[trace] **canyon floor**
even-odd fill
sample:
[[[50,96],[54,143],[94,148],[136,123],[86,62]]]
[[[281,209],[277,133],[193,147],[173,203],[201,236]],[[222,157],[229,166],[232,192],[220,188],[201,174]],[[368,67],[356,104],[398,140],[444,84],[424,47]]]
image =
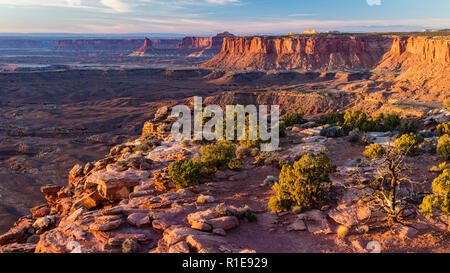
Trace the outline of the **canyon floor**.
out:
[[[92,161],[104,155],[110,147],[139,134],[144,122],[150,119],[159,106],[186,102],[193,96],[202,96],[206,104],[267,104],[278,103],[284,112],[302,107],[309,117],[332,110],[358,108],[371,112],[382,108],[409,111],[412,115],[425,112],[440,104],[436,101],[411,98],[407,92],[396,92],[388,97],[383,97],[389,85],[380,75],[369,73],[271,72],[241,72],[188,68],[169,69],[163,68],[142,68],[138,69],[79,70],[73,69],[58,71],[1,73],[0,88],[1,103],[0,116],[0,131],[1,215],[1,230],[5,231],[18,217],[23,215],[32,207],[43,200],[38,187],[49,183],[66,185],[68,172],[74,164]]]

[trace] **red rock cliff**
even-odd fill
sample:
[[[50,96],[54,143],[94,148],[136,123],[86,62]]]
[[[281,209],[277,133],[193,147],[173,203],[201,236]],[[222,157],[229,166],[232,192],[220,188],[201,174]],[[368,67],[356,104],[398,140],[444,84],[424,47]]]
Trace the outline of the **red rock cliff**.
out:
[[[383,56],[390,48],[392,44],[392,38],[378,36],[367,36],[363,37],[349,37],[329,38],[319,37],[315,38],[299,37],[268,38],[262,37],[249,37],[225,38],[221,52],[215,57],[202,66],[209,67],[239,69],[289,69],[322,70],[361,69],[366,69],[372,67],[381,60]]]
[[[389,68],[394,69],[406,69],[412,66],[420,64],[446,65],[447,67],[450,63],[450,40],[444,37],[433,38],[423,37],[396,37],[393,42],[391,49],[384,57],[378,68],[383,69]]]
[[[421,62],[445,64],[449,64],[449,41],[441,38],[390,37],[384,36],[362,36],[356,37],[349,36],[345,37],[283,37],[279,38],[257,37],[247,37],[225,38],[221,52],[216,56],[201,66],[205,67],[255,70],[264,69],[292,69],[315,70],[349,70],[372,69],[381,64],[386,68],[397,68],[404,63],[410,64]]]

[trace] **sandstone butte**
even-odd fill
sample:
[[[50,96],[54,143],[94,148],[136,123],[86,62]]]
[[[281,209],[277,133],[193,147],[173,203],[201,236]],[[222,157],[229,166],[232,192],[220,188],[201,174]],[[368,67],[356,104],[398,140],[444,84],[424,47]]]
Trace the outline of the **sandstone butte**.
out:
[[[149,38],[145,38],[144,45],[136,51],[129,55],[132,56],[142,56],[154,53],[155,52],[155,48],[152,46],[152,42]]]

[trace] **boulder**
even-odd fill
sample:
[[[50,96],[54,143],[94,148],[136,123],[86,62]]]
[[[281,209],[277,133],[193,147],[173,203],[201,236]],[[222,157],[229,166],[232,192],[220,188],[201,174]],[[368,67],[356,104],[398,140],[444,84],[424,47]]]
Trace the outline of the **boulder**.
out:
[[[0,253],[34,253],[34,252],[36,248],[36,244],[25,243],[23,244],[14,243],[1,247],[0,249]]]
[[[288,226],[287,227],[287,231],[303,231],[307,229],[305,224],[303,220],[298,219],[293,223]]]
[[[33,229],[34,228],[37,230],[46,229],[55,224],[57,219],[56,216],[47,216],[37,219],[33,225]]]
[[[48,216],[46,215],[50,214],[50,207],[46,204],[42,204],[44,205],[41,205],[31,208],[30,211],[32,214],[33,219],[37,219],[41,217]]]
[[[128,216],[127,219],[128,224],[140,228],[146,225],[150,225],[151,224],[151,220],[150,216],[146,213],[133,213]]]
[[[185,241],[181,241],[174,245],[169,247],[168,253],[190,253],[190,250],[188,245]]]
[[[118,207],[108,208],[110,209],[105,209],[101,211],[102,215],[106,216],[109,215],[119,215],[123,213],[124,212],[124,208],[121,206],[116,206]]]
[[[217,217],[216,213],[214,209],[207,209],[209,210],[194,212],[196,213],[192,213],[187,216],[187,220],[190,225],[197,222],[203,222]]]
[[[93,192],[88,194],[86,194],[77,200],[73,203],[73,209],[78,209],[82,207],[88,210],[90,210],[96,207],[101,203],[103,199],[100,194],[96,191]]]
[[[226,245],[226,241],[221,238],[217,236],[209,235],[205,235],[201,234],[203,235],[190,235],[186,237],[186,243],[189,245],[190,249],[194,249],[198,253],[221,253],[222,251],[220,250],[222,245]]]
[[[196,221],[192,222],[191,227],[192,229],[204,231],[211,231],[213,229],[211,225],[207,223],[203,220],[198,220],[200,221]]]
[[[60,227],[71,225],[73,223],[78,219],[80,218],[80,216],[87,212],[87,209],[81,207],[68,216],[62,219],[59,224]]]
[[[95,219],[95,223],[90,224],[89,226],[89,230],[96,231],[108,231],[117,229],[122,224],[122,220],[120,216],[102,216]]]
[[[15,227],[11,229],[6,233],[0,236],[0,246],[20,241],[24,238],[25,234],[25,228]]]
[[[83,167],[80,165],[78,164],[74,166],[69,173],[69,184],[70,184],[79,177],[83,175]]]
[[[208,220],[205,222],[208,224],[213,228],[211,229],[222,229],[226,231],[229,230],[233,229],[239,226],[239,221],[237,217],[233,216],[224,216],[226,217],[221,217]]]
[[[140,181],[145,179],[149,177],[149,173],[145,171],[128,170],[123,172],[101,171],[91,174],[86,180],[86,185],[93,184],[98,185],[98,189],[100,196],[110,201],[119,201],[123,199],[127,199],[132,191],[133,187],[139,184]]]

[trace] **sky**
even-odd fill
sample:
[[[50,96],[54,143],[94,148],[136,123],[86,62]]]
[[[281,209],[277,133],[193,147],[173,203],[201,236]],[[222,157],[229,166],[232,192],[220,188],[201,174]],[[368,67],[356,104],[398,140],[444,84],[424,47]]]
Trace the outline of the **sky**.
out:
[[[319,31],[333,30],[357,32],[380,31],[419,31],[423,29],[435,29],[450,28],[450,0],[0,0],[0,33],[91,33],[114,34],[137,33],[172,33],[206,35],[226,31],[238,34],[281,34],[289,32],[298,33],[307,29],[315,29]]]

